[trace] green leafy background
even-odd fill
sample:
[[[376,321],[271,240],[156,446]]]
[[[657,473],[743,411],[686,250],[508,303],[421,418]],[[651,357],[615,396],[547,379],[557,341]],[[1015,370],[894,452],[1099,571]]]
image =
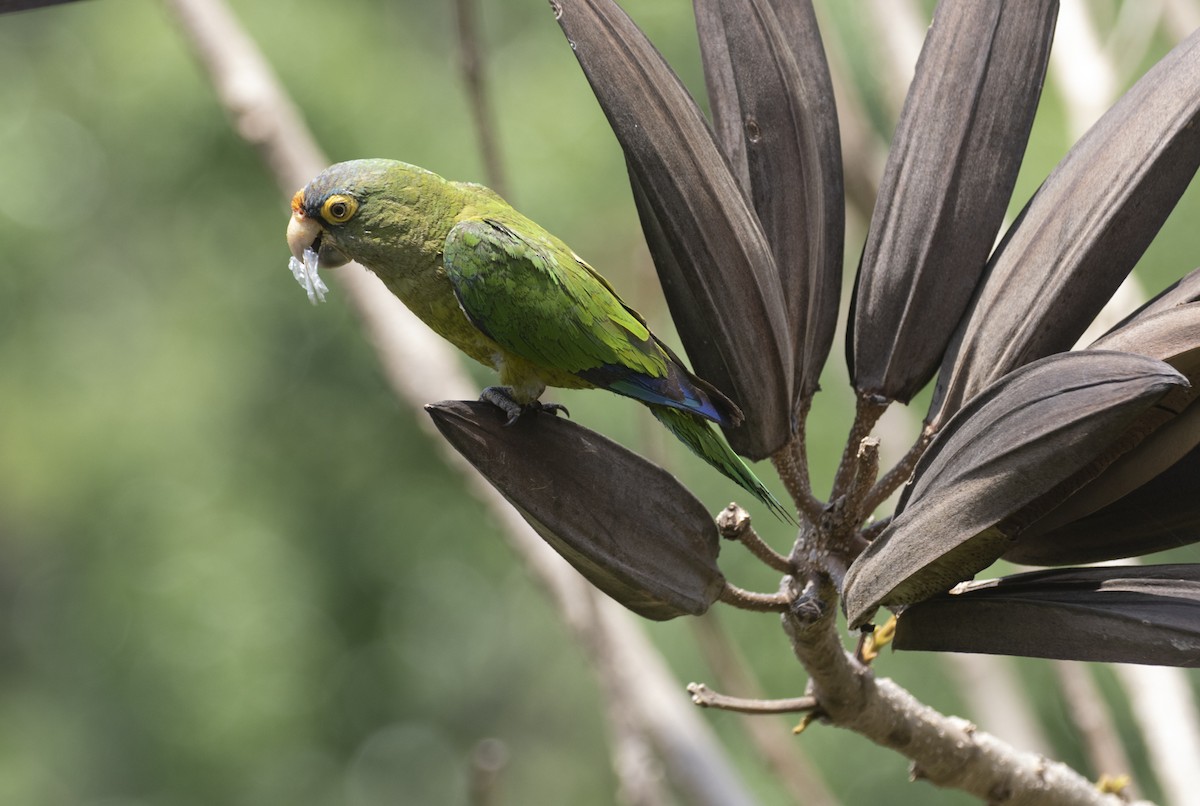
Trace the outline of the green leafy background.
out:
[[[392,396],[356,320],[335,284],[329,304],[311,308],[285,268],[287,204],[256,155],[235,135],[164,6],[147,0],[97,0],[0,18],[0,803],[122,806],[206,804],[450,804],[467,802],[469,761],[480,740],[499,738],[508,753],[498,788],[501,803],[610,804],[615,787],[595,680],[546,601],[416,424]],[[394,156],[460,179],[485,179],[458,68],[451,3],[241,2],[234,9],[264,50],[331,159]],[[511,199],[601,268],[662,333],[671,329],[638,229],[619,150],[544,1],[484,3],[490,75]],[[807,754],[845,803],[967,803],[967,797],[907,782],[906,761],[849,734],[817,725],[797,739],[779,718],[780,740]],[[595,393],[561,394],[577,421],[608,433],[674,469],[716,511],[738,491],[675,447],[636,405]],[[798,696],[805,681],[774,618],[726,612],[718,613],[773,696]],[[637,18],[693,90],[703,87],[688,2],[634,3]],[[1195,266],[1200,198],[1193,188],[1143,263],[1143,279],[1155,290]],[[825,491],[848,424],[845,373],[835,349],[812,425],[815,486]],[[956,678],[936,656],[885,654],[879,667],[936,708],[963,713]],[[1047,663],[1019,665],[1058,757],[1087,770]],[[1020,205],[1068,146],[1059,101],[1048,88],[1016,199]],[[764,803],[788,802],[729,714],[708,712],[751,787]],[[686,620],[646,626],[683,681],[711,679]],[[770,590],[778,580],[732,546],[721,565],[742,586]],[[848,20],[839,19],[856,74],[870,77],[879,57]],[[791,539],[784,527],[762,517],[762,531],[780,549]],[[891,117],[867,84],[873,117],[886,134]],[[850,228],[849,272],[861,246],[861,223]],[[1129,748],[1144,774],[1144,751],[1133,738]],[[1136,736],[1115,696],[1125,735]]]

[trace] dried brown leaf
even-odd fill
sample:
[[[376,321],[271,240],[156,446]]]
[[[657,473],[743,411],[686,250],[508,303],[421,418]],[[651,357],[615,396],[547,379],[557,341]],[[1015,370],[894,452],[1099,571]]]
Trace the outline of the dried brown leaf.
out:
[[[717,386],[743,408],[747,418],[744,426],[725,430],[732,448],[753,459],[766,458],[783,445],[792,433],[792,378],[793,354],[783,294],[770,247],[757,218],[717,146],[706,120],[686,90],[645,36],[613,0],[553,0],[558,20],[624,151],[647,238],[678,331],[698,375]]]
[[[1100,475],[1019,534],[1005,558],[1016,562],[1053,565],[1079,563],[1141,555],[1181,543],[1177,526],[1168,534],[1136,527],[1125,533],[1113,531],[1119,522],[1127,530],[1130,525],[1107,508],[1144,485],[1180,461],[1200,444],[1200,406],[1194,405],[1196,383],[1200,383],[1200,303],[1149,308],[1092,344],[1092,349],[1117,350],[1156,358],[1173,366],[1194,385],[1174,404],[1180,413],[1168,419],[1138,445],[1112,463]],[[1065,528],[1095,512],[1102,516],[1080,527]],[[1160,501],[1165,510],[1156,516],[1173,520],[1171,501]],[[1119,506],[1122,511],[1132,503],[1140,508],[1148,498]],[[1163,482],[1174,490],[1178,483],[1173,477]],[[1186,508],[1189,501],[1183,498],[1173,505]]]
[[[504,426],[505,417],[495,405],[478,402],[446,401],[426,406],[437,428],[456,449],[492,483],[550,545],[598,588],[637,614],[657,620],[704,613],[720,594],[726,582],[716,564],[719,547],[717,527],[704,506],[667,472],[604,437],[566,419],[543,415],[525,415],[512,426]]]
[[[1195,174],[1200,156],[1200,37],[1199,30],[1174,48],[1080,139],[1029,202],[989,263],[987,274],[944,359],[928,420],[939,425],[976,393],[1001,375],[1040,357],[1070,348],[1139,259]]]
[[[869,545],[850,568],[845,581],[845,609],[853,627],[867,621],[879,605],[909,604],[940,592],[986,568],[1010,547],[1012,536],[1097,475],[1122,452],[1135,446],[1143,419],[1156,416],[1156,404],[1171,392],[1187,385],[1185,379],[1163,362],[1125,353],[1084,351],[1053,355],[1012,372],[974,398],[939,433],[917,465],[912,482],[905,489],[889,527]]]
[[[718,141],[752,203],[771,246],[780,273],[796,356],[794,383],[798,401],[810,398],[818,387],[819,376],[833,340],[840,295],[844,232],[844,199],[840,142],[831,80],[814,11],[809,0],[694,0],[701,50]]]
[[[1179,547],[1200,541],[1200,447],[1195,449],[1163,472],[1119,499],[1089,514],[1048,530],[1020,537],[1004,556],[1007,560],[1027,564],[1044,565],[1087,563],[1142,555]]]
[[[898,620],[894,642],[897,649],[985,653],[1061,659],[1195,667],[1200,666],[1200,564],[1132,567],[1106,567],[1035,572],[963,585],[961,592],[942,594],[904,609]]]
[[[981,3],[939,2],[898,125],[875,206],[855,288],[847,350],[853,385],[861,392],[907,402],[932,378],[981,276],[1012,193],[1042,87],[1058,6],[1057,0],[1019,1]]]

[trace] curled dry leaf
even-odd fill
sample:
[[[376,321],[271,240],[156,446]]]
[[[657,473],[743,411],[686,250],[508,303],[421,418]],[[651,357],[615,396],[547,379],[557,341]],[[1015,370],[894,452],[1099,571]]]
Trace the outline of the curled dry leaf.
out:
[[[932,378],[982,273],[1013,189],[1043,83],[1058,7],[1057,0],[1030,2],[940,3],[925,41],[887,161],[857,279],[846,349],[852,380],[859,392],[907,402]]]
[[[1196,386],[1200,383],[1200,303],[1186,303],[1163,308],[1150,306],[1092,344],[1092,349],[1117,350],[1156,358],[1173,366],[1194,385],[1180,402],[1183,409],[1138,445],[1111,464],[1099,476],[1018,535],[1004,558],[1016,562],[1043,565],[1073,564],[1142,555],[1200,539],[1197,532],[1188,528],[1190,506],[1200,489],[1200,476],[1177,470],[1150,489],[1130,500],[1125,499],[1194,452],[1200,441],[1200,406],[1195,405]],[[1174,502],[1164,501],[1164,492],[1183,493],[1189,482],[1193,491]],[[1150,501],[1160,505],[1158,512],[1145,510]]]
[[[1003,654],[1058,659],[1200,667],[1200,564],[1132,567],[1103,567],[1035,572],[962,585],[956,592],[939,595],[906,608],[898,618],[894,643],[897,649]]]
[[[725,433],[733,449],[753,459],[767,458],[791,436],[793,352],[782,290],[771,250],[761,226],[720,151],[700,110],[652,44],[613,0],[555,0],[559,22],[624,151],[644,229],[678,331],[697,373],[731,397],[746,413],[746,423]]]
[[[715,524],[705,507],[669,473],[593,431],[564,419],[546,415],[524,415],[512,427],[504,427],[505,416],[494,405],[478,402],[445,401],[426,407],[439,431],[502,494],[558,553],[598,588],[640,616],[657,620],[704,613],[722,592],[726,581],[716,565],[720,542]]]
[[[813,7],[807,0],[694,0],[698,31],[717,140],[750,199],[772,249],[781,279],[795,353],[794,382],[798,405],[814,394],[834,336],[840,295],[844,232],[844,201],[841,152],[832,84]]]
[[[1052,355],[1009,374],[971,400],[935,438],[915,469],[913,482],[904,490],[890,525],[853,563],[845,580],[845,608],[852,627],[866,623],[880,605],[900,605],[920,601],[980,572],[1008,550],[1014,535],[1094,477],[1163,418],[1156,404],[1188,382],[1167,364],[1146,357],[1114,352],[1087,351]]]
[[[1080,139],[1028,203],[990,261],[986,275],[945,357],[928,418],[935,426],[945,421],[967,400],[1001,375],[1042,356],[1069,349],[1131,270],[1174,207],[1200,163],[1200,34],[1197,30],[1154,66]]]
[[[1004,556],[1013,562],[1043,565],[1098,562],[1111,559],[1138,556],[1200,542],[1200,447],[1195,449],[1160,474],[1121,498],[1086,515],[1059,526],[1019,539]]]

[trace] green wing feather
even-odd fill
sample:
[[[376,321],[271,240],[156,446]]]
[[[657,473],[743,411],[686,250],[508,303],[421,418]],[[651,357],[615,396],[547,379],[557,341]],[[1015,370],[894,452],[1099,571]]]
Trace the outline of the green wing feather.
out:
[[[696,455],[757,498],[777,517],[786,522],[795,525],[796,519],[787,509],[765,486],[745,463],[728,445],[711,423],[689,412],[658,405],[649,405],[652,414]]]
[[[445,241],[444,265],[462,307],[473,323],[503,347],[529,361],[554,370],[577,373],[608,365],[620,365],[655,378],[668,376],[667,360],[644,323],[622,304],[605,281],[574,256],[570,249],[531,222],[517,230],[493,218],[464,220],[454,227]]]
[[[705,461],[766,504],[779,518],[795,523],[793,518],[728,446],[707,419],[735,425],[741,420],[741,411],[713,387],[687,372],[675,356],[653,336],[640,317],[620,300],[606,281],[558,240],[527,219],[504,222],[491,218],[472,218],[456,224],[445,242],[444,265],[464,313],[482,332],[505,349],[536,365],[574,374],[611,390],[646,402],[656,418]]]
[[[475,326],[507,351],[543,369],[567,373],[589,384],[646,402],[687,410],[724,425],[736,426],[742,422],[742,411],[714,387],[690,373],[673,353],[656,338],[639,315],[621,301],[608,283],[561,241],[509,208],[504,220],[492,217],[468,218],[454,226],[445,241],[443,263],[461,307]]]

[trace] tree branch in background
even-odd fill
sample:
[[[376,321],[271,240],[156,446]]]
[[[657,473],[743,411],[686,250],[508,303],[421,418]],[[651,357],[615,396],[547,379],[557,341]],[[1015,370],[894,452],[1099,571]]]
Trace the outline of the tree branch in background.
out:
[[[1200,722],[1197,718],[1196,701],[1187,678],[1179,668],[1117,664],[1113,666],[1128,698],[1130,708],[1144,738],[1150,764],[1164,793],[1166,802],[1173,804],[1194,804],[1196,797],[1196,759],[1200,758]]]
[[[527,569],[543,586],[603,683],[601,692],[624,698],[629,712],[639,717],[661,758],[670,781],[693,803],[720,806],[753,802],[709,726],[692,706],[662,659],[626,610],[607,599],[595,597],[589,584],[552,551],[509,504],[436,434],[422,408],[432,394],[453,398],[474,398],[478,392],[449,346],[429,330],[365,270],[352,263],[337,270],[338,283],[358,312],[396,396],[416,414],[416,421],[429,432],[447,464],[460,472],[469,491],[484,504]],[[326,160],[260,51],[221,0],[167,0],[166,4],[206,71],[238,134],[255,147],[270,168],[285,199],[326,166]],[[606,647],[605,655],[597,655],[596,647]]]
[[[478,139],[488,185],[502,196],[508,197],[508,185],[499,146],[496,121],[487,87],[485,67],[484,48],[479,22],[480,10],[478,0],[455,0],[454,5],[462,78]]]
[[[1132,774],[1132,767],[1104,698],[1086,663],[1071,661],[1053,661],[1052,665],[1059,681],[1058,688],[1072,720],[1079,732],[1093,770],[1098,775],[1112,777]],[[1140,797],[1139,787],[1131,778],[1124,791],[1131,797]]]

